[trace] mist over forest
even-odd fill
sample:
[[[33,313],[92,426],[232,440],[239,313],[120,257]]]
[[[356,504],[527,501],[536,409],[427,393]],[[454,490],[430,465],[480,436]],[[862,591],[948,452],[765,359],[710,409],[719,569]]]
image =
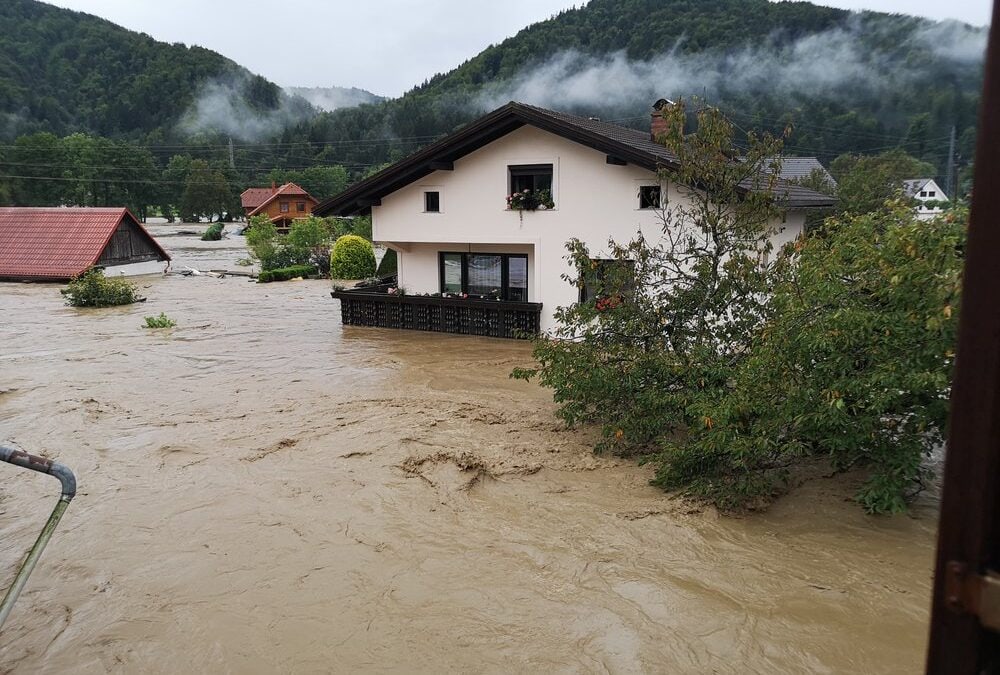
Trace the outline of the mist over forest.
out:
[[[664,97],[720,107],[742,130],[792,131],[786,142],[786,154],[815,155],[827,163],[843,153],[873,154],[899,147],[944,175],[953,129],[959,169],[971,163],[986,30],[953,21],[937,22],[909,16],[839,10],[805,3],[772,3],[765,0],[596,0],[532,25],[450,70],[429,78],[398,98],[385,100],[361,89],[280,87],[209,49],[162,43],[102,19],[29,0],[11,0],[0,7],[0,20],[7,27],[0,41],[0,200],[34,203],[41,201],[39,182],[84,180],[124,184],[126,169],[115,165],[114,152],[138,155],[132,163],[163,191],[177,190],[163,174],[175,157],[204,161],[233,188],[294,176],[310,167],[337,167],[352,181],[406,155],[511,99],[644,128],[652,101]],[[82,133],[96,146],[119,148],[81,159],[64,139]],[[131,193],[142,192],[130,173],[129,200],[147,200]]]

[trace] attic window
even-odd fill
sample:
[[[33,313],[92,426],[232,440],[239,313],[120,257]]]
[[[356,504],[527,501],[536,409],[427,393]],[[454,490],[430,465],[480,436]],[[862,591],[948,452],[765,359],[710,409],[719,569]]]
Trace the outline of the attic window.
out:
[[[644,185],[639,187],[639,209],[656,209],[660,208],[660,186],[656,185]]]
[[[927,194],[927,196],[931,197],[935,197],[936,195],[936,191],[928,191]]]
[[[296,208],[298,212],[305,212],[305,208],[306,206],[305,202],[297,202],[296,204]]]
[[[424,211],[430,213],[435,213],[440,212],[440,193],[437,191],[429,191],[424,192],[425,206]]]
[[[920,197],[927,197],[928,195],[929,194],[925,191],[921,191],[920,193]]]
[[[553,178],[553,164],[534,164],[532,165],[513,165],[508,167],[509,175],[509,193],[522,192],[529,189],[533,194],[547,189],[551,194]]]
[[[289,211],[289,203],[287,202],[280,202],[279,211],[282,213],[288,213]]]

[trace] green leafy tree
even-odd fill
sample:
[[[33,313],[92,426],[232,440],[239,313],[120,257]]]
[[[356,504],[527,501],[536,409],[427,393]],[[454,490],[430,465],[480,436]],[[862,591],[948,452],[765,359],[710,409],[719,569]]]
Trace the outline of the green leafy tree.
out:
[[[289,252],[289,258],[294,262],[290,264],[312,264],[317,268],[320,274],[325,275],[329,273],[330,252],[333,230],[332,225],[327,219],[311,216],[309,218],[293,221],[289,232],[285,239],[285,245]]]
[[[905,202],[896,202],[879,211],[829,220],[823,235],[801,240],[797,251],[778,266],[768,321],[756,332],[747,357],[731,373],[726,386],[692,401],[692,413],[702,422],[689,425],[683,437],[663,438],[656,479],[659,485],[709,499],[723,507],[742,507],[762,502],[785,489],[789,467],[807,455],[828,458],[835,470],[865,468],[868,476],[855,498],[870,513],[902,512],[928,476],[926,457],[943,444],[954,355],[965,232],[965,212],[952,213],[928,227]]]
[[[825,457],[835,469],[865,468],[869,477],[856,498],[869,513],[902,511],[927,474],[921,460],[943,440],[964,242],[964,218],[954,212],[931,227],[919,222],[906,202],[894,202],[878,211],[828,220],[823,231],[783,249],[769,265],[761,262],[774,212],[772,195],[774,168],[766,158],[778,155],[775,139],[749,137],[747,162],[734,162],[730,126],[716,111],[704,111],[695,134],[682,137],[678,123],[664,140],[680,158],[681,169],[665,175],[685,198],[663,207],[664,242],[653,245],[639,237],[626,244],[609,242],[614,264],[594,262],[581,241],[567,245],[575,273],[567,280],[589,290],[586,300],[558,309],[559,333],[535,341],[536,368],[514,370],[513,377],[532,378],[553,389],[560,417],[570,424],[597,424],[603,432],[597,449],[642,454],[656,466],[655,484],[709,501],[726,510],[761,506],[786,489],[790,470],[806,457]]]
[[[881,209],[887,200],[901,196],[904,180],[935,175],[934,167],[909,155],[901,149],[893,149],[874,156],[853,155],[847,154],[837,157],[831,165],[830,170],[838,184],[839,211],[853,215],[862,214]]]
[[[172,223],[175,215],[180,215],[180,207],[183,193],[191,167],[192,157],[186,154],[171,156],[161,174],[160,188],[157,194],[157,202],[162,215]]]
[[[683,136],[684,109],[680,105],[669,113],[671,133],[662,139],[678,155],[680,168],[667,171],[663,177],[683,195],[678,202],[662,204],[664,243],[651,244],[640,236],[629,243],[608,242],[616,265],[598,264],[579,240],[568,243],[569,259],[577,273],[568,280],[591,291],[589,300],[557,309],[555,316],[562,327],[554,337],[537,340],[534,352],[540,368],[514,371],[519,378],[538,376],[541,383],[554,389],[560,416],[569,423],[598,423],[603,429],[602,450],[650,452],[661,438],[698,422],[691,415],[691,402],[710,390],[725,386],[734,365],[745,357],[755,329],[763,322],[765,309],[762,293],[767,286],[767,268],[759,260],[768,250],[769,221],[777,214],[772,196],[777,168],[769,158],[780,156],[780,140],[748,136],[749,149],[742,162],[733,161],[732,126],[716,109],[701,110],[696,133]]]
[[[245,232],[246,244],[253,258],[259,262],[263,270],[275,269],[282,266],[279,256],[281,247],[277,230],[275,226],[267,216],[260,215],[251,217],[247,228]]]
[[[11,179],[11,190],[13,203],[20,206],[58,206],[64,203],[66,184],[52,169],[64,163],[63,149],[59,138],[51,133],[44,132],[18,137],[9,153],[9,161],[17,170],[12,174],[19,177]]]
[[[788,182],[799,185],[823,194],[836,197],[838,193],[838,189],[835,183],[825,171],[817,168],[812,170],[809,175],[801,178],[789,180]],[[812,209],[806,214],[805,225],[806,231],[812,231],[820,226],[826,217],[832,213],[835,209]]]
[[[196,220],[203,216],[211,217],[217,215],[221,216],[231,208],[233,199],[232,192],[226,179],[222,172],[211,168],[208,162],[201,160],[191,160],[182,198],[180,211],[184,220]]]

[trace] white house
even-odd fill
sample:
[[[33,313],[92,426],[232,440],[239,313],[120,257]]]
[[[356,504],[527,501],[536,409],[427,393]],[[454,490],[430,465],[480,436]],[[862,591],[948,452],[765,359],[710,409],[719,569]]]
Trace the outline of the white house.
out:
[[[554,308],[578,301],[580,290],[561,277],[569,272],[565,244],[571,237],[581,239],[598,259],[606,255],[608,238],[625,243],[640,230],[653,242],[662,237],[659,202],[664,190],[671,204],[687,199],[673,185],[660,183],[658,169],[677,164],[677,158],[664,146],[651,140],[666,123],[659,111],[667,102],[661,100],[653,113],[650,132],[512,102],[315,207],[320,216],[371,213],[373,239],[398,252],[398,284],[406,290],[407,298],[373,297],[372,293],[335,292],[341,301],[344,323],[508,336],[518,330],[552,330]],[[833,206],[834,199],[782,181],[778,187],[786,214],[771,224],[776,245],[794,239],[803,229],[806,209]],[[526,189],[550,191],[552,207],[533,211],[510,210],[506,200],[510,194]],[[418,294],[449,294],[469,297],[417,298]]]
[[[944,210],[940,203],[949,201],[947,196],[933,178],[917,178],[903,180],[904,194],[922,203],[917,206],[917,217],[921,220],[930,220],[941,214]]]

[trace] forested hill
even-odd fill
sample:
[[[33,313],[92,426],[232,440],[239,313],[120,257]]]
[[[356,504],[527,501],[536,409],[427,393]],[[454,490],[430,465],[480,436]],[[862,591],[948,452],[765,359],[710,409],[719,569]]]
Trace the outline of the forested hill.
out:
[[[398,99],[378,105],[327,113],[285,133],[283,140],[339,144],[337,157],[348,164],[375,163],[407,153],[428,136],[445,132],[511,99],[641,126],[648,123],[649,104],[658,98],[701,97],[727,111],[741,127],[779,131],[792,122],[795,130],[788,143],[789,152],[831,158],[843,152],[876,152],[897,145],[943,169],[952,125],[957,129],[959,154],[971,158],[986,31],[955,22],[938,22],[906,16],[870,12],[854,13],[801,2],[770,2],[766,0],[595,0],[528,27],[445,74],[436,75]],[[395,142],[348,148],[349,140],[394,137]]]
[[[515,100],[647,128],[651,101],[697,97],[724,110],[741,130],[793,130],[785,145],[787,154],[816,155],[827,162],[844,153],[876,154],[897,147],[930,164],[943,178],[954,127],[959,170],[972,160],[986,30],[961,24],[870,12],[854,13],[805,3],[761,0],[595,0],[528,27],[450,71],[428,79],[399,98],[324,112],[209,49],[165,44],[98,18],[29,0],[0,1],[0,203],[40,205],[66,203],[177,207],[191,175],[210,170],[225,180],[218,203],[230,205],[243,187],[293,179],[324,197],[388,162],[401,158],[505,102]]]
[[[222,91],[236,99],[245,118],[297,109],[303,118],[315,112],[305,101],[285,95],[280,88],[210,49],[160,42],[97,17],[30,0],[3,0],[0,4],[0,135],[5,139],[39,130],[60,134],[84,132],[111,137],[127,137],[151,141],[195,132],[203,121],[197,102],[207,87],[216,95]]]

